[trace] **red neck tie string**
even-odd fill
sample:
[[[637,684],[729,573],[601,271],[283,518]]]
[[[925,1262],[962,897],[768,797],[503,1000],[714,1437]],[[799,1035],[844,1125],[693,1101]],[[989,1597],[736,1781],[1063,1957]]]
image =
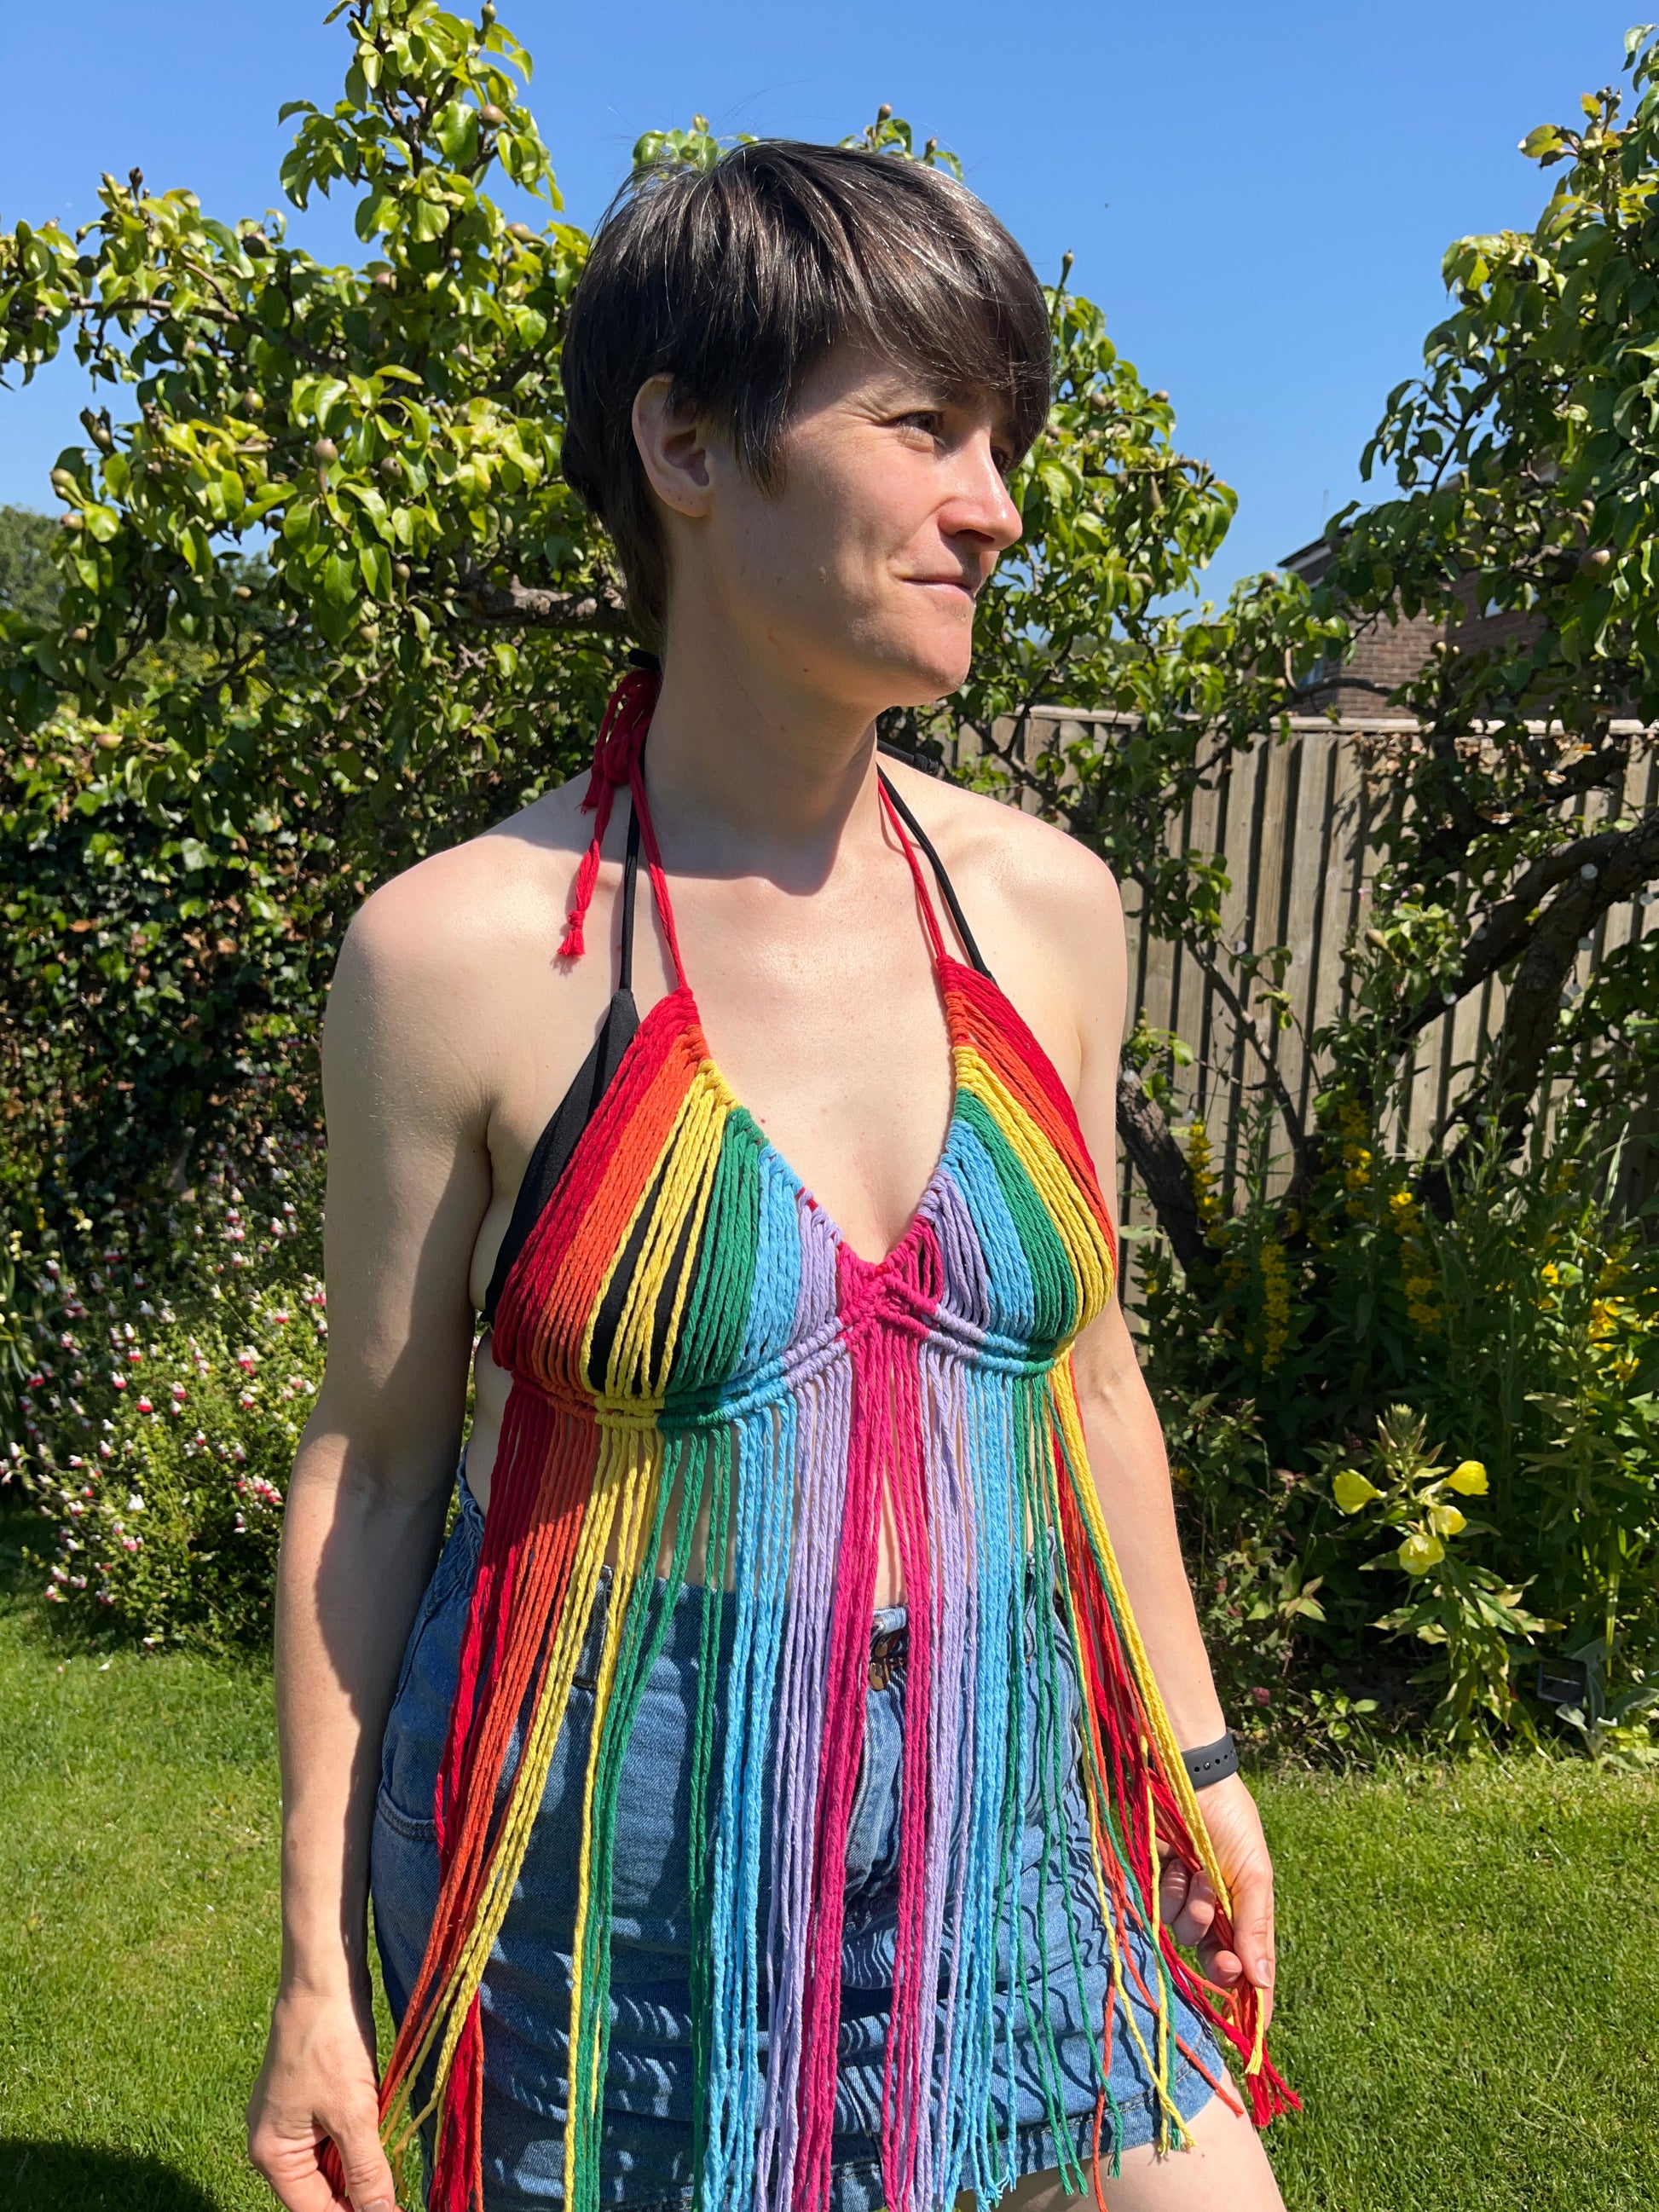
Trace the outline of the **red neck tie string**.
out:
[[[580,958],[585,951],[585,921],[596,888],[603,845],[617,789],[628,786],[641,827],[641,839],[660,916],[678,981],[684,982],[684,973],[658,847],[643,787],[642,750],[660,690],[661,676],[656,670],[632,669],[616,684],[602,720],[582,811],[595,814],[593,833],[580,864],[565,934],[559,946],[560,957]]]

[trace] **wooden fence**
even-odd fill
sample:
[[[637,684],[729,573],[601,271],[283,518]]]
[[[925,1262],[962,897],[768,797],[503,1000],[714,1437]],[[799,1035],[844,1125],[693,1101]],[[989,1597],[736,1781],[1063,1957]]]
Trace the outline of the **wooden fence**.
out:
[[[1285,983],[1294,1023],[1267,1038],[1273,1060],[1299,1111],[1308,1113],[1317,1073],[1308,1047],[1314,1031],[1346,1009],[1350,982],[1342,950],[1367,917],[1378,855],[1372,840],[1382,796],[1363,772],[1357,738],[1410,730],[1408,721],[1294,718],[1287,742],[1265,739],[1224,769],[1213,789],[1200,793],[1170,834],[1180,848],[1222,853],[1231,886],[1222,902],[1222,943],[1241,952],[1289,947]],[[1184,1115],[1206,1120],[1223,1193],[1230,1197],[1243,1164],[1240,1147],[1263,1076],[1259,1059],[1205,969],[1186,951],[1142,932],[1136,887],[1125,885],[1132,1004],[1152,1027],[1175,1033],[1194,1055],[1184,1075]],[[1404,1110],[1389,1135],[1401,1148],[1420,1149],[1443,1124],[1503,1018],[1504,987],[1492,979],[1419,1035]],[[1611,909],[1581,949],[1576,989],[1607,951],[1659,926],[1659,897],[1651,892]],[[1109,742],[1113,719],[1038,709],[1025,736],[1028,754],[1085,736]],[[1621,810],[1633,815],[1659,804],[1659,749],[1635,747]],[[1126,1229],[1145,1224],[1150,1212],[1126,1164],[1119,1204]],[[1571,808],[1590,830],[1620,811],[1598,790]]]

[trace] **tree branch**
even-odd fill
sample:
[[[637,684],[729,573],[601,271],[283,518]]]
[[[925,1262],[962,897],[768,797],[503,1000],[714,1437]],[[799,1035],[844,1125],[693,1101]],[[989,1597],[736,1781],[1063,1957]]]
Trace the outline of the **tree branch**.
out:
[[[625,605],[606,581],[592,592],[563,592],[524,586],[515,575],[501,585],[476,574],[461,577],[459,597],[474,620],[491,627],[530,628],[621,635],[629,633],[631,626]]]
[[[1631,830],[1606,832],[1582,838],[1538,857],[1522,874],[1510,894],[1495,907],[1468,945],[1453,992],[1460,999],[1534,941],[1542,924],[1528,921],[1542,896],[1576,873],[1584,884],[1584,895],[1575,902],[1598,916],[1659,872],[1659,816],[1655,814]],[[1446,1011],[1443,999],[1431,998],[1401,1014],[1394,1032],[1397,1049]],[[1619,890],[1607,888],[1614,882],[1628,886]],[[1549,911],[1553,917],[1561,904],[1559,901]]]
[[[1261,1067],[1266,1087],[1271,1091],[1289,1138],[1294,1160],[1291,1188],[1299,1190],[1308,1180],[1310,1165],[1306,1127],[1274,1060],[1270,1055],[1259,1034],[1255,1017],[1223,974],[1212,955],[1199,941],[1188,936],[1186,940],[1186,949],[1225,1003],[1240,1032],[1249,1040]]]
[[[1208,1272],[1212,1265],[1210,1249],[1196,1203],[1190,1169],[1158,1104],[1147,1091],[1138,1070],[1121,1061],[1116,1086],[1116,1124],[1125,1148],[1147,1193],[1158,1220],[1185,1273],[1189,1277]]]
[[[1578,941],[1611,907],[1629,897],[1659,870],[1659,812],[1632,830],[1602,840],[1579,841],[1584,845],[1600,845],[1611,853],[1588,878],[1582,870],[1568,877],[1530,933],[1520,965],[1510,985],[1504,1022],[1495,1040],[1491,1061],[1491,1091],[1498,1114],[1512,1142],[1520,1142],[1528,1104],[1534,1091],[1559,1026],[1560,992],[1577,957]]]

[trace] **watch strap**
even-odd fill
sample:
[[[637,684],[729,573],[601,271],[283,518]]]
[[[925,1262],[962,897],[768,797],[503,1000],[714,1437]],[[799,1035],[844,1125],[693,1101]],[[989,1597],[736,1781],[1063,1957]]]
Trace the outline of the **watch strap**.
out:
[[[1194,1790],[1201,1790],[1237,1773],[1239,1767],[1237,1747],[1231,1731],[1227,1731],[1216,1741],[1206,1746],[1183,1751],[1181,1756]]]

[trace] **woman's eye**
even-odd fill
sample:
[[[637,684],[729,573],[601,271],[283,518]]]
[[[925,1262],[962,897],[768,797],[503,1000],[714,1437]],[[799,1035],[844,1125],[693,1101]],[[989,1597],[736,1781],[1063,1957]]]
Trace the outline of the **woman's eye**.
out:
[[[916,429],[931,438],[938,438],[943,434],[943,416],[936,410],[920,410],[908,412],[897,419],[902,427]]]

